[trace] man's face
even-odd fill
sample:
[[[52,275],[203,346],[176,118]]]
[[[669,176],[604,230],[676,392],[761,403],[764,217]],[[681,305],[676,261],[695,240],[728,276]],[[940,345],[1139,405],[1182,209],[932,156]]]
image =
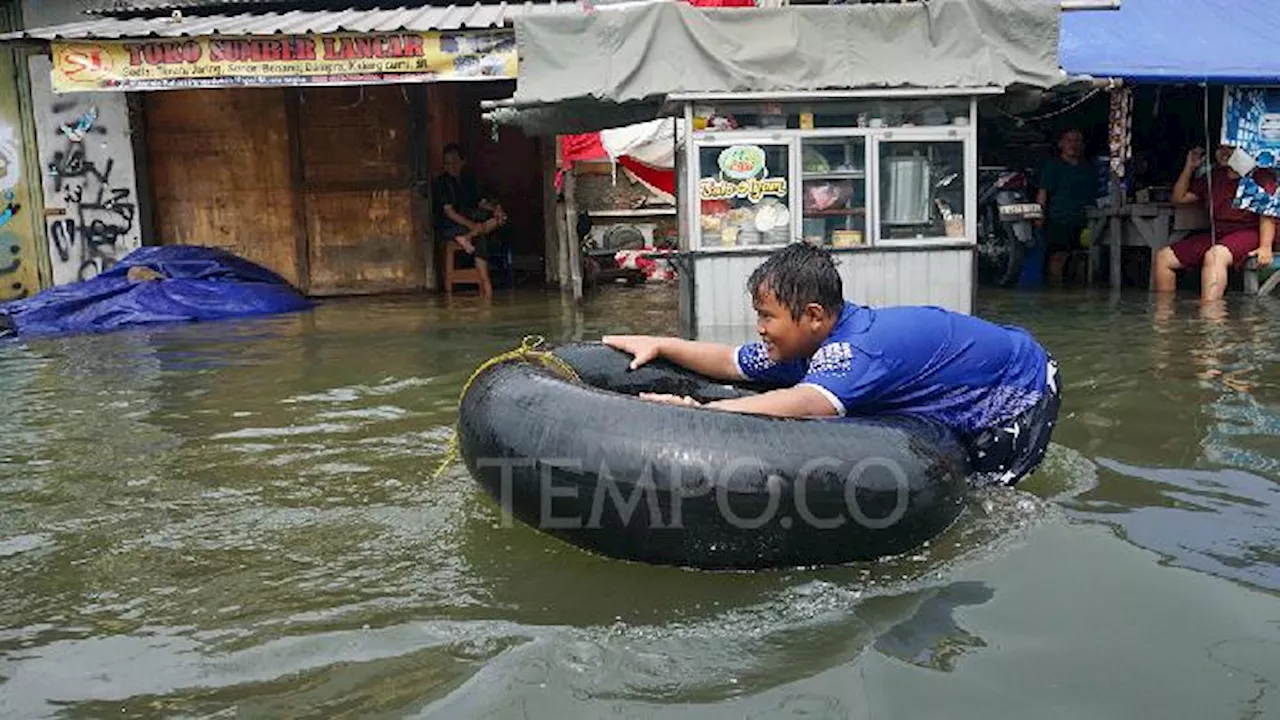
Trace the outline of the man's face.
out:
[[[1215,156],[1216,164],[1222,166],[1226,166],[1235,149],[1233,146],[1223,145],[1219,145],[1215,151]]]
[[[756,295],[752,304],[757,314],[757,333],[765,345],[769,359],[775,362],[784,362],[811,356],[821,343],[821,321],[825,314],[818,305],[810,305],[799,319],[792,316],[791,311],[779,301],[769,289],[763,287]]]
[[[443,160],[443,165],[446,173],[456,177],[461,174],[465,164],[463,158],[457,152],[451,151],[445,154]]]
[[[1082,133],[1076,131],[1071,131],[1064,134],[1060,140],[1059,145],[1062,156],[1070,158],[1077,158],[1082,154],[1084,145]]]

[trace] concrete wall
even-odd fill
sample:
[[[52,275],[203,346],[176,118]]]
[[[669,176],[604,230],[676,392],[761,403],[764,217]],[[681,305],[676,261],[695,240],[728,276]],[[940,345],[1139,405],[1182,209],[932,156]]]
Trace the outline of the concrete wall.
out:
[[[31,111],[35,125],[44,210],[43,232],[54,284],[63,284],[96,275],[142,243],[142,236],[138,213],[138,193],[131,126],[126,95],[114,92],[55,95],[51,88],[51,59],[46,55],[33,55],[27,59],[31,83]],[[27,28],[78,22],[92,19],[83,12],[102,5],[104,0],[22,0],[23,22]]]
[[[51,88],[51,61],[47,55],[29,57],[33,107],[44,197],[46,235],[55,286],[95,276],[142,244],[133,144],[126,96],[121,92],[54,94]]]

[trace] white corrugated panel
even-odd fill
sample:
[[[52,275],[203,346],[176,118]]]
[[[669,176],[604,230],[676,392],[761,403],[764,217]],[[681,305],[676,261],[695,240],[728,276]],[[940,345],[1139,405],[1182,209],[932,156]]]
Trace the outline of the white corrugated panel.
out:
[[[26,30],[0,35],[0,41],[27,40],[69,40],[199,36],[203,35],[258,36],[286,34],[353,32],[441,31],[505,27],[517,16],[540,13],[581,12],[579,5],[571,2],[484,4],[366,10],[265,11],[201,16],[186,16],[151,18],[123,18],[107,17],[81,22]]]
[[[873,307],[900,305],[934,305],[965,313],[972,313],[973,279],[973,250],[969,248],[923,248],[908,250],[840,252],[835,253],[846,299]],[[698,338],[727,342],[740,342],[753,336],[755,318],[746,286],[751,273],[766,257],[762,255],[727,254],[697,258],[695,271],[694,306]]]

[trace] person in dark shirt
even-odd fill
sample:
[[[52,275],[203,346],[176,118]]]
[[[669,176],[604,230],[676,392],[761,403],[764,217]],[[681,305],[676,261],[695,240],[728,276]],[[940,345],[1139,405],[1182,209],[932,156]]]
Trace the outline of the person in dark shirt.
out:
[[[473,257],[481,280],[481,293],[486,296],[492,295],[492,287],[489,275],[490,242],[492,233],[506,224],[507,216],[501,205],[484,195],[476,177],[465,170],[466,157],[458,144],[448,144],[444,150],[443,161],[445,172],[436,179],[432,188],[437,236],[443,242],[454,242]]]
[[[1042,170],[1037,201],[1044,209],[1044,226],[1047,240],[1048,274],[1051,283],[1058,284],[1062,282],[1066,263],[1070,252],[1081,248],[1081,234],[1087,223],[1085,208],[1095,201],[1097,193],[1097,178],[1094,170],[1085,159],[1083,135],[1079,130],[1073,128],[1063,131],[1058,140],[1059,155],[1048,162]]]
[[[1227,164],[1235,148],[1223,145],[1216,150],[1215,166],[1209,175],[1196,178],[1195,173],[1204,161],[1204,148],[1195,148],[1189,152],[1183,169],[1174,185],[1172,198],[1175,203],[1207,203],[1212,219],[1212,231],[1192,235],[1160,250],[1154,260],[1153,287],[1157,293],[1168,293],[1176,290],[1178,270],[1201,267],[1201,299],[1213,302],[1222,298],[1226,288],[1229,268],[1242,266],[1248,257],[1255,256],[1262,267],[1270,265],[1273,257],[1273,245],[1276,233],[1276,219],[1234,207],[1233,203],[1241,176]],[[1266,170],[1257,170],[1252,178],[1269,193],[1276,192],[1277,184],[1274,174]]]

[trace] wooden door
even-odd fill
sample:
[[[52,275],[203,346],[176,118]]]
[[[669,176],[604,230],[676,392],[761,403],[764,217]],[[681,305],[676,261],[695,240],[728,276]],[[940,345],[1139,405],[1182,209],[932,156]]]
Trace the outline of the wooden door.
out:
[[[267,267],[306,292],[306,279],[299,262],[302,238],[295,222],[295,195],[291,177],[289,129],[285,89],[206,89],[142,93],[156,232],[162,244],[187,244],[220,247]]]
[[[305,218],[309,288],[314,295],[360,294],[415,290],[425,287],[425,272],[422,229],[416,218],[415,160],[419,145],[412,136],[411,102],[417,89],[404,86],[363,86],[299,89],[297,115],[300,186]]]

